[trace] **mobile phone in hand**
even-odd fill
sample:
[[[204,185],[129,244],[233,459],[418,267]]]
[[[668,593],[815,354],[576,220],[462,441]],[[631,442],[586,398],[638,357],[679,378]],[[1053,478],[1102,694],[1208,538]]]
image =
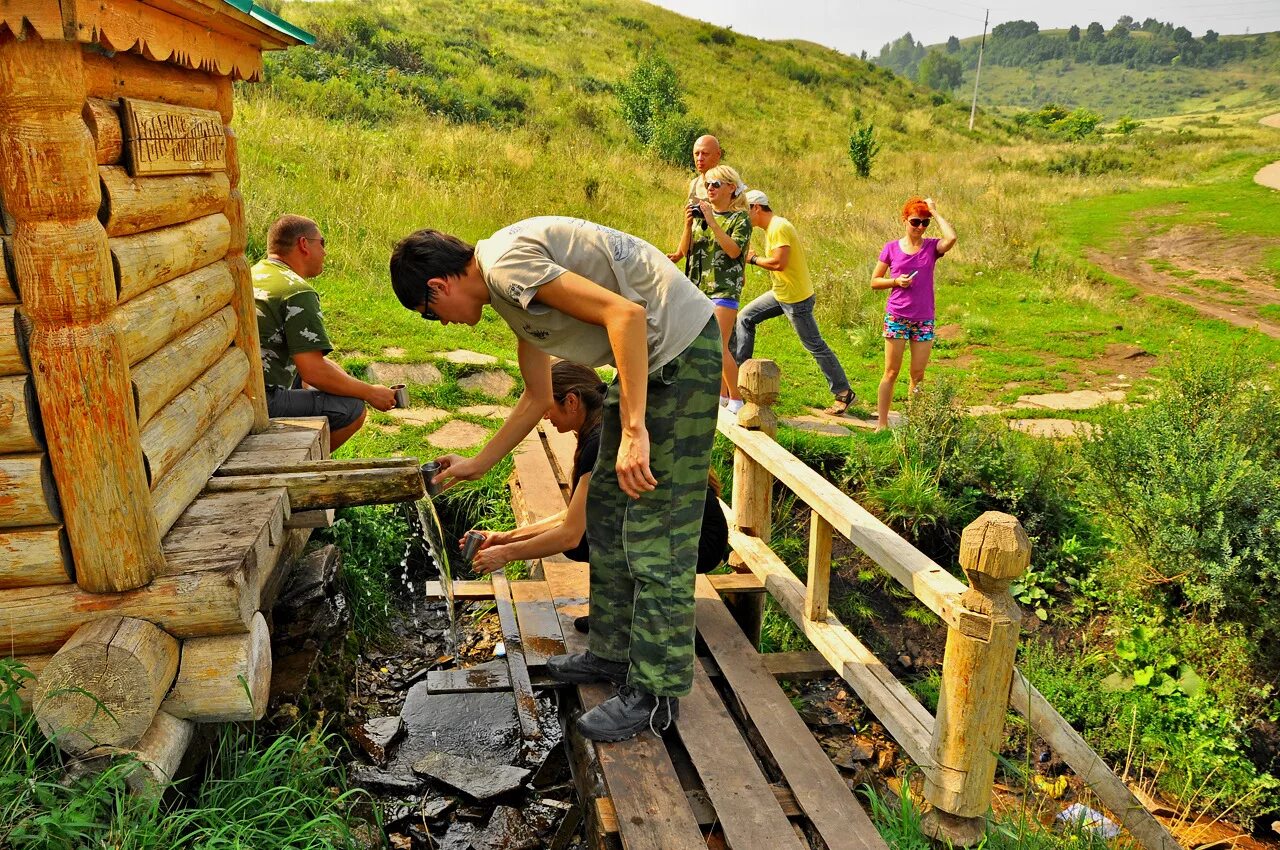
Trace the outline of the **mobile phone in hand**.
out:
[[[919,270],[916,270],[911,272],[908,276],[908,280],[913,280],[917,275]]]

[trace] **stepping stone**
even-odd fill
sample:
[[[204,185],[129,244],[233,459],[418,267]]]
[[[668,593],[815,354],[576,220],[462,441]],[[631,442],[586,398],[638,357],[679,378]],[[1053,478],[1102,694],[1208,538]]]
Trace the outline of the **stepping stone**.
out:
[[[490,430],[482,426],[459,420],[453,420],[427,436],[427,441],[435,447],[445,449],[455,449],[471,447],[483,442],[489,437]]]
[[[833,417],[801,416],[792,418],[785,418],[780,421],[784,424],[795,429],[829,436],[846,437],[850,435],[849,427],[832,421]]]
[[[484,801],[519,788],[530,774],[529,770],[509,765],[495,765],[441,751],[427,752],[411,766],[415,774],[426,776],[456,789],[478,801]]]
[[[447,411],[441,409],[429,407],[423,408],[414,408],[396,408],[386,411],[387,414],[408,425],[427,425],[443,419],[449,418],[451,414]]]
[[[500,360],[494,356],[466,350],[454,350],[444,354],[443,358],[448,361],[460,365],[496,365]]]
[[[383,349],[382,356],[389,358],[402,358],[407,353],[405,349],[398,347],[388,347]]]
[[[506,406],[489,404],[491,405],[477,405],[460,408],[457,412],[463,414],[484,418],[505,419],[511,416],[513,412],[513,408]]]
[[[1095,408],[1110,403],[1116,403],[1125,401],[1125,393],[1118,390],[1103,392],[1095,390],[1079,390],[1066,393],[1054,393],[1020,396],[1014,407],[1020,409],[1042,409],[1062,411],[1075,411]]]
[[[361,725],[351,727],[348,731],[355,742],[376,765],[385,766],[392,747],[398,742],[404,731],[402,718],[398,715],[373,718]]]
[[[878,422],[875,418],[865,420],[851,417],[846,417],[841,420],[847,425],[854,428],[873,431],[878,427]],[[901,426],[905,420],[904,415],[897,411],[891,410],[888,415],[889,429],[895,429]]]
[[[1038,437],[1056,439],[1063,439],[1073,437],[1085,438],[1093,435],[1097,430],[1097,426],[1091,423],[1065,419],[1024,419],[1009,421],[1010,429]]]
[[[979,405],[968,408],[968,415],[974,417],[997,414],[1002,412],[1002,408],[992,405]]]
[[[515,386],[515,379],[506,373],[498,371],[483,371],[458,379],[459,386],[468,391],[477,392],[498,399],[509,397]]]
[[[443,382],[443,376],[438,367],[429,363],[392,363],[376,362],[369,365],[367,372],[369,382],[389,386],[402,383],[423,386],[432,386]]]

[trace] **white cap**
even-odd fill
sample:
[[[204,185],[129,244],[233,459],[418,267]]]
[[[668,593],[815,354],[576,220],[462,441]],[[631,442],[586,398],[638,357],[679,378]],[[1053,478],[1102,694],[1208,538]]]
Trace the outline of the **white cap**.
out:
[[[756,205],[768,207],[771,206],[767,195],[763,191],[756,189],[752,189],[746,193],[746,200],[749,205]]]

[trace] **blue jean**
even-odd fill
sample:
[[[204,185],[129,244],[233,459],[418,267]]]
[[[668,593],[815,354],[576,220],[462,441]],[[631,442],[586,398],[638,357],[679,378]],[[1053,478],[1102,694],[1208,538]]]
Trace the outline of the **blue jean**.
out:
[[[733,337],[731,341],[731,353],[739,366],[753,356],[755,340],[755,327],[766,320],[784,315],[788,318],[806,350],[813,356],[824,376],[833,394],[840,394],[850,389],[846,375],[834,352],[823,338],[814,317],[815,296],[791,304],[779,302],[772,292],[766,292],[753,300],[739,312]]]

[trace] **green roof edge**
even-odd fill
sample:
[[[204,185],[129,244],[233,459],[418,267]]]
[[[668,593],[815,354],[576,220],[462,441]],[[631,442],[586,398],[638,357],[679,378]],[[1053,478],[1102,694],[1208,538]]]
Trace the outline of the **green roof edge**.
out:
[[[227,4],[280,32],[296,39],[306,45],[314,44],[316,37],[312,34],[290,23],[282,18],[250,0],[222,0]]]

